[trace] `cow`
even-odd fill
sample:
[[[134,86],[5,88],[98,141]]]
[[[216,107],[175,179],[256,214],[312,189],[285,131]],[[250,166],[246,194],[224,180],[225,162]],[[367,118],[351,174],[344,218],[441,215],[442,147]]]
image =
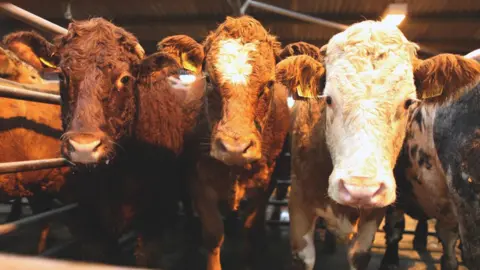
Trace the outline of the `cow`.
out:
[[[469,269],[477,269],[480,264],[480,242],[476,228],[478,221],[478,193],[475,186],[479,174],[475,167],[478,162],[478,112],[477,105],[480,89],[480,64],[474,60],[451,54],[441,54],[417,63],[414,72],[416,84],[423,101],[420,105],[412,108],[411,116],[408,122],[407,135],[399,158],[396,176],[399,189],[399,198],[403,198],[390,212],[386,217],[387,224],[392,232],[382,264],[384,268],[393,268],[398,266],[398,243],[401,239],[403,212],[413,208],[428,218],[436,218],[436,231],[442,245],[444,253],[441,259],[442,269],[457,269],[458,265],[455,253],[455,248],[459,232],[462,243],[462,253],[464,261]]]
[[[183,82],[180,76],[187,72],[189,66],[199,66],[195,63],[181,64],[175,56],[168,53],[170,46],[147,57],[137,39],[129,32],[101,18],[94,18],[87,20],[69,23],[68,33],[55,39],[56,49],[60,58],[61,79],[62,119],[63,132],[61,150],[63,155],[75,165],[66,182],[66,192],[79,201],[79,208],[71,217],[70,231],[81,240],[81,252],[84,260],[124,264],[117,241],[121,234],[133,228],[139,235],[135,252],[136,264],[140,266],[157,267],[160,263],[159,244],[162,232],[176,222],[179,196],[182,181],[176,177],[179,170],[177,160],[183,151],[184,137],[195,114],[201,107],[202,95],[195,91],[204,92],[205,79]],[[187,60],[201,58],[193,55],[200,52],[176,43],[176,49],[185,54]]]
[[[285,59],[284,68],[277,69],[277,74],[297,100],[292,113],[292,185],[289,204],[291,227],[291,246],[295,266],[305,269],[313,269],[315,262],[315,249],[313,240],[314,224],[319,215],[327,224],[327,228],[341,238],[349,241],[348,260],[352,269],[366,269],[370,258],[370,248],[386,207],[396,200],[396,186],[393,169],[405,135],[409,107],[418,101],[413,78],[413,62],[416,58],[417,45],[407,40],[397,27],[375,21],[362,21],[333,36],[321,49],[323,64],[305,55]]]
[[[322,61],[322,55],[320,52],[320,48],[312,44],[310,44],[306,42],[300,41],[301,42],[297,42],[289,44],[282,49],[279,55],[279,59],[280,61],[290,56],[299,55],[306,55],[310,56],[316,60],[318,61]]]
[[[247,241],[248,264],[257,264],[264,242],[265,210],[271,188],[270,179],[275,166],[275,160],[281,151],[288,128],[288,120],[287,91],[285,87],[275,82],[275,70],[276,58],[280,50],[280,43],[256,20],[248,16],[229,17],[207,36],[203,44],[205,53],[204,68],[208,83],[203,109],[194,133],[197,141],[193,143],[190,149],[192,172],[190,176],[190,188],[194,206],[201,222],[203,243],[207,251],[207,270],[218,270],[222,268],[220,262],[220,251],[224,238],[224,226],[218,204],[223,202],[229,212],[239,210],[245,218],[243,226]],[[246,198],[247,205],[240,207],[241,198]]]
[[[60,140],[61,130],[60,107],[56,105],[6,98],[0,98],[0,120],[1,124],[0,135],[0,153],[1,151],[0,162],[8,162],[54,158],[60,157]],[[53,67],[58,61],[52,44],[36,32],[30,31],[19,31],[6,35],[3,39],[3,48],[0,48],[0,74],[2,78],[1,85],[16,86],[16,83],[21,83],[25,86],[32,85],[46,92],[52,92],[51,86],[56,84],[47,84],[40,73]],[[0,175],[0,199],[4,201],[15,198],[11,213],[6,221],[12,222],[21,216],[21,197],[26,197],[34,215],[51,209],[53,200],[57,195],[64,182],[64,175],[68,168],[57,168],[6,174]],[[37,250],[40,254],[45,248],[49,227],[46,223],[43,228]]]

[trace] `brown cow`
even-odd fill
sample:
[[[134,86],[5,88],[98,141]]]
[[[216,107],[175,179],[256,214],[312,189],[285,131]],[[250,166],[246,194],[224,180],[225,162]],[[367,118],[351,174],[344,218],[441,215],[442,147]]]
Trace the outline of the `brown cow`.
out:
[[[247,231],[249,243],[258,242],[259,232],[263,231],[264,227],[267,188],[275,165],[275,160],[281,150],[288,127],[288,108],[286,103],[287,91],[282,85],[275,83],[275,60],[280,46],[275,37],[269,34],[257,20],[247,16],[236,18],[229,17],[213,32],[209,35],[204,43],[205,53],[204,67],[210,79],[209,87],[200,124],[196,130],[196,136],[199,140],[194,173],[191,183],[191,190],[196,210],[201,220],[204,244],[208,251],[207,270],[220,269],[220,250],[224,237],[224,228],[218,207],[218,202],[228,202],[230,209],[237,210],[241,199],[246,196],[251,204],[246,207],[246,220],[244,226]],[[249,255],[259,256],[258,252]],[[253,245],[260,250],[261,246]]]
[[[181,183],[179,178],[177,158],[182,152],[185,133],[190,129],[186,123],[195,123],[189,117],[195,118],[202,100],[195,90],[204,91],[204,80],[198,80],[189,85],[178,84],[180,72],[185,70],[167,45],[163,50],[145,58],[143,50],[134,35],[101,18],[73,22],[69,25],[68,34],[57,39],[57,47],[61,60],[59,66],[64,74],[61,87],[63,127],[65,131],[62,142],[62,153],[76,165],[76,174],[67,180],[68,187],[81,204],[71,229],[82,241],[82,252],[86,259],[113,262],[119,262],[122,258],[116,241],[121,234],[132,227],[140,234],[136,252],[137,265],[158,266],[158,243],[163,228],[174,222],[177,212],[178,193]],[[180,41],[176,48],[187,54],[186,59],[198,59],[193,55],[199,51],[189,51]],[[193,102],[196,97],[201,102]]]
[[[415,103],[416,97],[412,63],[415,58],[416,45],[408,41],[398,28],[380,22],[366,21],[355,24],[333,37],[321,50],[325,54],[324,65],[306,56],[296,56],[297,61],[288,59],[294,67],[289,73],[295,83],[288,86],[296,99],[314,99],[297,102],[293,108],[292,125],[292,187],[289,204],[291,223],[291,244],[294,257],[307,269],[313,269],[315,261],[315,248],[313,242],[314,223],[319,215],[326,220],[327,228],[342,238],[351,239],[348,259],[352,269],[365,269],[369,261],[369,251],[376,231],[384,214],[384,208],[395,201],[395,182],[393,170],[405,133],[409,106]],[[325,85],[320,83],[325,75]],[[322,98],[315,98],[320,94]]]
[[[0,115],[1,128],[0,133],[0,153],[1,151],[0,162],[9,162],[53,158],[60,157],[60,140],[61,130],[60,107],[55,105],[5,98],[0,98]],[[0,49],[0,73],[2,78],[27,85],[45,86],[45,82],[39,73],[48,68],[50,61],[54,64],[59,60],[53,55],[54,51],[51,44],[35,32],[17,32],[5,36],[3,40],[6,49]],[[6,200],[12,198],[27,197],[33,212],[38,213],[50,209],[54,193],[58,192],[64,181],[63,173],[68,169],[49,169],[0,175],[0,183],[1,199]],[[38,248],[38,252],[42,252],[45,247],[49,227],[45,225]],[[17,213],[12,212],[9,222],[19,217],[21,208],[17,208]],[[7,80],[0,83],[10,85]],[[20,200],[15,200],[18,205]]]
[[[286,58],[290,56],[299,55],[307,55],[313,58],[318,61],[322,61],[323,56],[322,55],[319,48],[317,46],[310,44],[309,43],[300,41],[301,42],[297,42],[289,44],[283,48],[279,55],[280,60],[284,60]]]

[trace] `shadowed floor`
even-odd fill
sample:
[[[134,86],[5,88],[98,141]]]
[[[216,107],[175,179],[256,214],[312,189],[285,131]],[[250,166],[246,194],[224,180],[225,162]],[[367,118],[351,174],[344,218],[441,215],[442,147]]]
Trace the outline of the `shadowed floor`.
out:
[[[184,269],[201,270],[205,269],[204,250],[194,245],[189,247],[184,243],[200,243],[198,238],[193,239],[189,234],[185,234],[180,227],[178,231],[170,233],[168,246],[170,246],[170,250],[165,250],[167,265],[173,264],[177,267],[168,267],[164,269]],[[436,237],[428,236],[428,252],[421,254],[412,249],[413,234],[405,234],[400,244],[400,250],[401,262],[400,269],[440,269],[439,260],[441,253],[441,246]],[[289,269],[290,261],[290,255],[288,233],[288,226],[269,226],[267,237],[268,241],[264,251],[261,269]],[[40,226],[32,226],[31,228],[0,237],[0,252],[7,252],[30,255],[35,254],[37,236],[36,232]],[[349,269],[346,260],[346,250],[344,245],[337,245],[337,251],[333,254],[322,253],[322,229],[318,229],[316,242],[317,254],[316,269]],[[237,234],[227,236],[222,252],[222,262],[224,270],[242,270],[246,268],[238,255],[242,248],[241,236]],[[378,269],[385,249],[384,232],[378,232],[374,242],[373,255],[368,269]],[[68,241],[71,237],[65,227],[59,224],[55,224],[53,230],[53,240],[49,246]],[[75,259],[76,251],[73,247],[56,256],[67,259]],[[10,207],[0,205],[0,220],[5,219]],[[415,229],[416,221],[407,218],[406,229],[411,232]],[[434,232],[434,223],[432,220],[429,224],[429,231]],[[24,207],[24,215],[30,214],[28,207]],[[456,251],[460,261],[460,250]],[[465,270],[467,267],[461,266],[459,270]]]

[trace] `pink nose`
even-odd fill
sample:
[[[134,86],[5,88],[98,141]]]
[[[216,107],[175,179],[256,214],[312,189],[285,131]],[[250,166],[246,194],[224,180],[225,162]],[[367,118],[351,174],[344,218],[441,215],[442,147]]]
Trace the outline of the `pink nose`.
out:
[[[372,185],[356,184],[358,183],[352,184],[342,179],[338,181],[339,185],[339,195],[340,203],[346,205],[357,207],[364,207],[373,206],[379,203],[378,198],[384,194],[385,190],[385,185],[382,183]]]
[[[227,142],[221,139],[217,139],[217,143],[219,150],[233,154],[241,154],[239,155],[246,153],[251,146],[253,146],[253,141],[249,140],[239,140],[235,142]]]

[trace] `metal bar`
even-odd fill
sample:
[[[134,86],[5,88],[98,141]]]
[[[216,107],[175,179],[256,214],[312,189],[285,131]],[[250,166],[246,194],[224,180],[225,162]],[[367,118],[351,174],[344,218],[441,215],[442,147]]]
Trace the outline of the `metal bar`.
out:
[[[329,27],[341,30],[343,31],[349,27],[348,25],[338,23],[322,19],[296,12],[286,9],[281,8],[268,4],[251,0],[252,1],[247,1],[244,5],[241,10],[243,14],[248,6],[251,6],[268,11],[297,19],[313,23]]]
[[[16,82],[11,80],[0,78],[0,85],[2,85],[20,88],[37,92],[53,94],[59,95],[60,86],[58,81],[49,81],[44,83],[38,84],[24,84]]]
[[[288,200],[276,200],[272,199],[268,201],[268,204],[272,205],[287,206],[288,204]]]
[[[69,261],[56,259],[34,257],[30,256],[1,253],[0,256],[0,264],[2,269],[29,270],[33,269],[38,270],[66,269],[73,270],[148,270],[145,268],[130,267],[112,266],[92,263],[80,262]]]
[[[35,222],[39,222],[46,219],[59,215],[72,210],[78,207],[78,203],[74,203],[62,207],[45,212],[35,215],[30,216],[13,222],[0,225],[0,235],[4,235],[27,226]]]
[[[54,158],[52,159],[44,159],[38,160],[22,161],[12,162],[0,163],[0,174],[20,172],[27,171],[31,171],[43,169],[47,169],[61,167],[66,166],[71,164],[64,158]]]
[[[68,241],[54,246],[46,250],[38,255],[38,256],[43,257],[52,257],[56,256],[61,252],[78,242],[74,239],[72,239]]]
[[[18,87],[8,86],[4,85],[0,85],[0,97],[9,98],[19,99],[29,101],[45,103],[52,104],[60,104],[61,100],[60,95],[51,94],[47,93],[43,93],[35,91],[23,89]]]
[[[0,3],[0,10],[12,17],[24,22],[38,29],[54,33],[54,34],[67,35],[67,29],[60,26],[42,18],[10,3]]]
[[[476,59],[480,59],[480,49],[477,49],[465,55],[464,57],[469,58]]]

